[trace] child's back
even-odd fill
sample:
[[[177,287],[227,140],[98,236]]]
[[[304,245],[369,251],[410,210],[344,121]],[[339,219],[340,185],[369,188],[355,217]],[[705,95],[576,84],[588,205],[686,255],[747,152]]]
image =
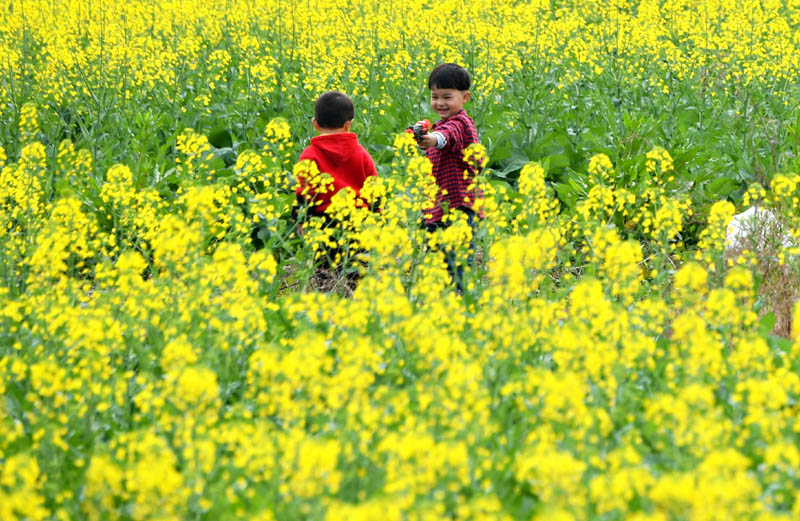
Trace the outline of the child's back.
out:
[[[323,193],[313,193],[315,204],[315,212],[324,212],[330,204],[331,197],[340,190],[344,188],[352,188],[358,195],[367,177],[377,175],[374,164],[370,155],[358,142],[356,134],[351,132],[324,134],[313,137],[310,144],[301,154],[300,160],[310,160],[315,162],[320,172],[331,174],[333,184],[331,188]],[[297,194],[301,195],[306,186],[304,178],[297,187]]]
[[[358,196],[367,177],[378,175],[374,163],[370,155],[358,141],[356,134],[349,131],[355,114],[353,104],[347,96],[339,92],[331,91],[320,96],[315,103],[315,115],[313,123],[319,135],[312,138],[309,146],[301,153],[300,160],[314,161],[319,172],[330,174],[333,186],[318,186],[314,179],[308,179],[304,169],[300,168],[298,174],[298,185],[296,191],[298,198],[311,204],[313,213],[322,214],[331,203],[331,199],[340,189],[351,188]]]

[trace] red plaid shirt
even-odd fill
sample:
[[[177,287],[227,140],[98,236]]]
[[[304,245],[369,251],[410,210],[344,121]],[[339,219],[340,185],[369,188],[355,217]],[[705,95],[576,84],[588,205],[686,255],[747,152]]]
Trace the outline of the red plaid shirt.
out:
[[[479,142],[478,132],[473,121],[463,109],[456,114],[433,124],[431,132],[438,132],[444,135],[447,143],[440,149],[433,147],[427,149],[426,154],[432,164],[434,177],[439,188],[434,207],[425,214],[426,224],[435,223],[442,219],[445,205],[450,209],[461,207],[474,209],[475,200],[482,196],[475,184],[476,171],[463,161],[463,151],[468,145]]]

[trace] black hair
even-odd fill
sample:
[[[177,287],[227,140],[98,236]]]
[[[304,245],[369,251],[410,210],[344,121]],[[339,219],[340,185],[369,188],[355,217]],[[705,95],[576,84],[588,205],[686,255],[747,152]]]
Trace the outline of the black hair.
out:
[[[318,125],[322,128],[331,129],[342,128],[347,121],[354,119],[354,105],[348,96],[338,91],[329,91],[319,96],[315,103],[315,118]]]
[[[454,63],[445,63],[436,67],[431,73],[429,77],[428,84],[429,89],[435,88],[442,89],[454,89],[462,91],[470,90],[471,80],[469,72],[463,67]]]

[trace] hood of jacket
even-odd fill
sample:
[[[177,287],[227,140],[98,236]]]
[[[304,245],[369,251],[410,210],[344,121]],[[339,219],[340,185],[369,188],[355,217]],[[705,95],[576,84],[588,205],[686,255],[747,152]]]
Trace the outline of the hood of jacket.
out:
[[[356,149],[357,139],[357,134],[350,132],[343,133],[327,134],[323,134],[312,137],[311,144],[322,159],[334,166],[342,165],[350,159]]]

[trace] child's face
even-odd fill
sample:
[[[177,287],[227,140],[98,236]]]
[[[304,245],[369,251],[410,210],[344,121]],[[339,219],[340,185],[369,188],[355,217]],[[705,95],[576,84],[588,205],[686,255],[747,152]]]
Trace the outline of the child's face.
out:
[[[431,89],[431,107],[443,120],[456,114],[462,109],[464,104],[470,97],[470,92],[451,88],[447,89],[441,89],[434,86]]]

